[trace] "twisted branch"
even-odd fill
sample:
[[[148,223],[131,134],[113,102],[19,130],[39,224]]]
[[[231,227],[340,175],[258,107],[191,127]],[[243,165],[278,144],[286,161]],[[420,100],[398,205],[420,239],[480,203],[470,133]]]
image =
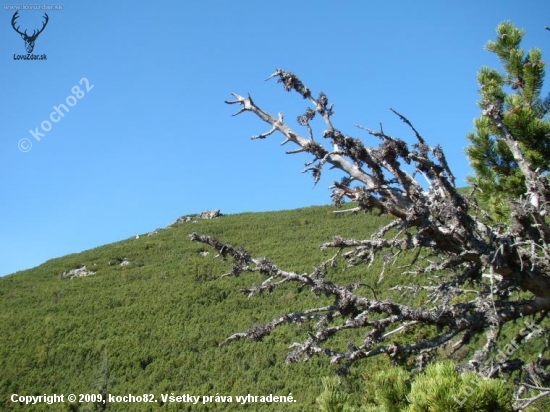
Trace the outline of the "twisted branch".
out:
[[[546,218],[550,215],[550,190],[546,176],[531,168],[515,138],[504,126],[499,105],[486,106],[485,114],[501,133],[501,138],[510,148],[526,180],[527,191],[524,198],[513,201],[510,225],[493,226],[472,199],[456,190],[454,179],[441,146],[431,147],[407,118],[391,109],[412,131],[417,142],[409,146],[404,140],[360,126],[358,127],[381,141],[377,147],[367,147],[359,140],[341,133],[333,124],[333,106],[323,92],[315,99],[310,90],[292,73],[277,69],[268,79],[276,79],[288,91],[295,91],[312,104],[297,120],[307,130],[306,138],[286,125],[281,114],[276,118],[263,111],[251,98],[233,93],[235,100],[226,103],[241,105],[237,114],[249,111],[271,126],[269,131],[252,138],[266,138],[278,131],[284,136],[283,144],[293,143],[297,148],[286,153],[309,153],[313,158],[304,171],[311,171],[316,184],[326,164],[344,173],[344,177],[332,185],[332,201],[339,206],[346,197],[358,203],[353,211],[374,209],[393,215],[394,220],[378,230],[367,239],[346,239],[337,236],[321,245],[321,249],[336,248],[337,254],[308,273],[300,274],[283,270],[264,258],[256,258],[208,236],[190,235],[191,240],[211,245],[222,257],[231,256],[234,263],[228,275],[235,276],[245,272],[261,273],[266,279],[260,284],[240,290],[250,297],[293,283],[331,300],[328,305],[284,314],[263,325],[252,325],[248,331],[236,333],[224,340],[223,344],[239,339],[260,340],[280,325],[313,322],[313,331],[301,342],[292,344],[286,361],[291,362],[318,354],[329,356],[331,362],[348,364],[359,359],[385,354],[397,363],[415,355],[420,365],[424,364],[426,353],[448,345],[455,351],[479,335],[484,336],[485,344],[469,361],[466,366],[488,376],[527,368],[528,362],[521,360],[508,360],[496,369],[481,366],[495,354],[502,326],[506,323],[550,310],[550,229]],[[342,258],[350,266],[370,264],[382,255],[394,256],[412,250],[411,270],[402,272],[425,281],[432,275],[432,285],[398,285],[391,290],[405,294],[423,292],[429,297],[423,307],[414,307],[389,299],[379,300],[372,287],[361,282],[348,285],[338,285],[326,279],[327,268]],[[361,342],[350,342],[346,350],[331,345],[331,339],[343,331],[355,329],[363,331]],[[406,335],[420,327],[430,332],[408,343],[398,343],[392,339],[397,333]],[[325,127],[316,141],[310,122],[317,114],[323,118]],[[531,298],[512,299],[514,291],[530,292]],[[532,372],[546,384],[550,383],[539,364],[538,372]],[[425,177],[430,185],[426,189],[415,179],[417,175]],[[414,170],[412,174],[403,168],[404,163]],[[320,143],[330,141],[330,151]],[[426,251],[429,255],[420,256],[421,251]]]

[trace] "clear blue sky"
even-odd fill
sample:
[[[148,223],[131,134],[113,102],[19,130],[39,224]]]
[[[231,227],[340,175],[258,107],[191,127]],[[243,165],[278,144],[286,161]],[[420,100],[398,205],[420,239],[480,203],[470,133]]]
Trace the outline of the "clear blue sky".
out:
[[[410,134],[388,110],[391,106],[409,117],[430,144],[442,144],[460,185],[470,170],[462,151],[474,117],[478,116],[476,72],[482,65],[499,66],[493,56],[482,49],[487,40],[493,39],[497,23],[506,19],[527,30],[524,47],[540,47],[547,62],[550,36],[543,26],[550,25],[550,4],[547,0],[387,1],[216,1],[106,2],[63,1],[61,11],[48,11],[49,23],[36,41],[34,55],[47,54],[47,61],[14,61],[14,54],[25,54],[24,42],[10,25],[14,10],[1,9],[0,49],[2,92],[0,96],[0,276],[33,267],[49,259],[102,245],[163,227],[182,215],[219,207],[223,213],[288,209],[330,202],[328,187],[339,175],[326,172],[315,190],[310,176],[300,173],[307,156],[285,156],[279,135],[263,141],[250,141],[250,136],[269,130],[251,114],[231,117],[236,108],[223,103],[232,93],[251,94],[257,104],[274,114],[281,110],[290,121],[306,107],[298,96],[285,93],[278,83],[262,81],[277,68],[295,72],[315,94],[322,90],[335,105],[334,125],[344,132],[363,138],[355,123],[376,129],[381,121],[386,132],[409,139]],[[49,120],[54,107],[66,101],[83,77],[93,86],[62,116]],[[43,11],[19,11],[20,30],[41,28]],[[33,147],[27,152],[19,151],[18,142],[26,137]],[[36,129],[44,135],[39,142],[28,132]],[[50,121],[51,131],[40,130],[43,121]]]

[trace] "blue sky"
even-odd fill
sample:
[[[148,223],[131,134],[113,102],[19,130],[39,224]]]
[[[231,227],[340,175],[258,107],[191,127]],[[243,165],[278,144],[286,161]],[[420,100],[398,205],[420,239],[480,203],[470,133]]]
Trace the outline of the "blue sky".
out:
[[[14,55],[26,54],[23,39],[10,27],[14,10],[0,9],[0,51],[2,90],[0,97],[0,276],[33,267],[51,258],[74,253],[164,227],[181,215],[217,208],[224,213],[289,209],[330,202],[328,187],[340,175],[326,171],[315,190],[310,176],[300,173],[307,158],[301,155],[287,156],[279,145],[282,139],[275,135],[266,140],[250,141],[250,137],[269,129],[251,114],[231,117],[237,108],[223,104],[232,92],[251,95],[257,104],[273,114],[282,111],[291,125],[306,105],[298,96],[284,92],[278,83],[262,81],[277,68],[295,72],[315,94],[322,90],[335,105],[334,125],[343,132],[368,139],[354,124],[378,128],[380,121],[387,133],[410,140],[411,134],[389,111],[390,106],[408,117],[431,145],[442,144],[460,185],[470,170],[463,151],[473,118],[478,115],[476,73],[482,65],[500,67],[494,57],[482,49],[500,21],[508,20],[527,30],[523,47],[541,47],[545,60],[550,42],[550,4],[547,0],[385,1],[221,1],[93,2],[62,1],[62,11],[48,11],[49,23],[36,40],[34,54],[48,56],[46,61],[14,61]],[[43,11],[21,10],[16,24],[30,33],[42,26]],[[66,101],[74,105],[55,122],[50,122],[50,112]],[[38,142],[28,130],[42,132]]]

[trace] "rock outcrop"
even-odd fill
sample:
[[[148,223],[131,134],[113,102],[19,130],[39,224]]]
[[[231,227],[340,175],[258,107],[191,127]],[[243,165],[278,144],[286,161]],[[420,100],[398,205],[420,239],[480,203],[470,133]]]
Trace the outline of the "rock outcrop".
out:
[[[188,222],[194,223],[200,220],[207,220],[217,218],[223,216],[219,209],[215,209],[211,211],[204,211],[197,215],[189,215],[183,216],[179,218],[175,221],[166,227],[169,228],[176,226],[183,223],[190,223]]]
[[[67,271],[64,272],[59,275],[59,279],[64,279],[68,278],[71,279],[79,277],[83,277],[93,275],[97,272],[89,270],[88,270],[85,265],[81,266],[81,267]]]

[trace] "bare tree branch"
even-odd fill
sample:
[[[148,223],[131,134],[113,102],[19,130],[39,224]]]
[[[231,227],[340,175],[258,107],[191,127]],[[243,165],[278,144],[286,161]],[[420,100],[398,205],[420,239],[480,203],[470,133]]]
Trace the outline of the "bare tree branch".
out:
[[[365,239],[345,239],[338,236],[321,245],[321,249],[336,248],[337,254],[308,273],[300,274],[283,270],[264,258],[256,258],[210,237],[192,233],[189,239],[210,245],[223,257],[231,256],[235,263],[227,275],[236,276],[246,272],[260,273],[265,279],[262,283],[240,290],[250,297],[272,291],[283,285],[296,284],[330,300],[327,305],[283,314],[263,325],[252,325],[247,332],[234,333],[221,344],[240,339],[259,340],[283,324],[313,323],[313,329],[303,341],[292,344],[286,361],[291,362],[318,354],[328,356],[331,362],[348,364],[359,359],[385,354],[397,363],[415,355],[421,367],[430,351],[447,346],[455,351],[480,335],[486,344],[465,363],[485,376],[525,369],[530,362],[523,360],[507,360],[496,368],[484,365],[495,355],[504,324],[550,311],[550,231],[547,218],[550,214],[550,190],[547,177],[531,168],[512,133],[504,125],[498,104],[487,104],[484,114],[501,133],[501,139],[508,145],[525,178],[527,191],[524,197],[513,202],[510,223],[495,225],[481,212],[474,199],[456,190],[453,177],[441,146],[429,147],[427,141],[405,116],[392,109],[398,118],[409,126],[416,140],[412,145],[387,133],[357,126],[379,140],[378,146],[367,147],[360,140],[344,134],[333,126],[333,108],[324,92],[314,98],[310,90],[292,73],[277,69],[268,79],[276,79],[288,91],[295,91],[311,104],[297,120],[306,130],[309,137],[304,137],[286,125],[281,114],[276,118],[265,112],[248,97],[232,93],[236,100],[227,102],[242,106],[237,113],[250,112],[271,126],[269,131],[252,138],[266,138],[278,131],[284,136],[283,144],[293,143],[297,148],[286,153],[308,153],[314,159],[306,165],[317,183],[326,164],[344,173],[344,177],[332,185],[332,201],[339,206],[345,197],[358,203],[356,207],[346,212],[375,209],[393,215],[394,220]],[[406,251],[411,260],[403,274],[428,284],[415,283],[395,286],[390,292],[403,294],[424,293],[427,298],[422,307],[415,307],[390,299],[379,300],[373,286],[360,282],[339,286],[327,279],[327,269],[340,259],[352,266],[370,264],[381,258],[385,264]],[[361,341],[349,342],[347,349],[333,345],[331,339],[345,330],[362,330]],[[405,344],[397,344],[391,337],[420,327],[430,331],[424,337]],[[316,139],[310,122],[316,114],[322,117],[325,129],[319,133],[321,139]],[[542,377],[541,383],[550,384],[541,360],[532,376]],[[424,176],[430,185],[426,190],[415,176]],[[329,141],[330,150],[318,142]],[[522,334],[517,345],[528,339]],[[544,329],[537,338],[548,335]]]

